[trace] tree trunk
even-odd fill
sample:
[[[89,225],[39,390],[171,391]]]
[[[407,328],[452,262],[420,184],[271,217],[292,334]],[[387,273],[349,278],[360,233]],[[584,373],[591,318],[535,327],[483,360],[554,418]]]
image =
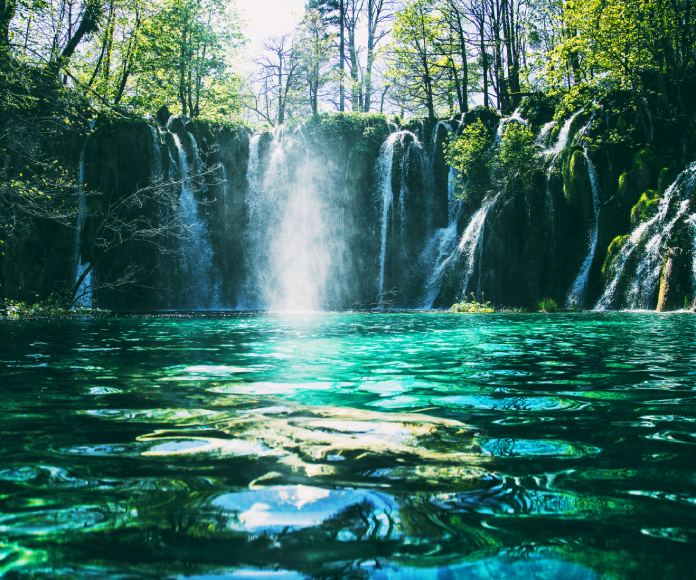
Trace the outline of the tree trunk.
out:
[[[339,111],[344,113],[345,109],[345,14],[346,0],[339,0],[339,26],[340,30],[339,51]]]
[[[60,55],[51,65],[57,70],[65,66],[72,56],[80,43],[84,37],[98,30],[99,26],[99,19],[101,15],[101,7],[96,0],[87,0],[84,12],[78,26],[70,36]]]
[[[16,11],[16,4],[15,0],[0,0],[0,51],[5,51],[9,50],[9,31],[10,23],[14,16]]]
[[[351,103],[352,111],[356,112],[360,111],[360,91],[359,68],[356,45],[355,30],[349,30],[348,37],[350,65],[351,89]]]
[[[377,32],[377,20],[380,14],[375,14],[374,0],[368,0],[368,27],[367,50],[367,57],[364,88],[364,103],[363,112],[370,112],[372,91],[372,72],[374,60],[375,36]]]

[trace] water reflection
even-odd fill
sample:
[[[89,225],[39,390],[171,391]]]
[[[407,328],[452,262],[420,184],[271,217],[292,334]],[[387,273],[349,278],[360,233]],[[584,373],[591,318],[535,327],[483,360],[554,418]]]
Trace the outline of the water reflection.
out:
[[[0,572],[41,576],[113,576],[117,575],[271,577],[568,577],[689,575],[696,536],[696,482],[692,457],[696,434],[696,320],[692,317],[612,314],[453,316],[442,314],[245,315],[216,318],[146,318],[2,323],[0,432],[5,452],[0,462]]]

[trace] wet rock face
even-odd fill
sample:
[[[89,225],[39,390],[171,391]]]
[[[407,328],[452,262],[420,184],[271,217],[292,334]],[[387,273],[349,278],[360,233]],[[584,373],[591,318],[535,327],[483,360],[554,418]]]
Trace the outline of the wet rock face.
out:
[[[500,117],[492,111],[476,108],[457,121],[411,122],[396,141],[388,165],[391,169],[389,209],[385,214],[379,162],[387,136],[398,130],[381,117],[323,116],[255,137],[256,170],[263,182],[263,203],[255,209],[250,181],[250,131],[240,126],[224,126],[173,116],[165,108],[157,112],[157,124],[134,120],[102,121],[92,133],[45,142],[46,151],[76,172],[80,151],[84,150],[88,215],[82,233],[82,256],[94,266],[98,282],[97,305],[117,310],[153,310],[182,306],[191,286],[180,252],[187,226],[156,236],[139,235],[119,243],[108,216],[118,206],[118,222],[150,224],[155,231],[182,210],[182,150],[197,215],[210,246],[210,267],[219,283],[217,306],[228,309],[244,306],[240,298],[254,277],[259,284],[278,285],[300,266],[321,277],[316,306],[329,309],[373,307],[380,303],[379,268],[384,267],[383,306],[421,308],[429,291],[435,307],[444,307],[469,296],[501,306],[533,308],[540,298],[548,297],[563,305],[581,267],[588,266],[584,306],[598,305],[616,277],[607,308],[629,307],[629,295],[640,287],[642,307],[675,310],[694,303],[694,252],[696,222],[687,221],[696,210],[696,194],[685,179],[662,219],[656,216],[679,171],[664,142],[650,144],[640,140],[641,120],[632,111],[608,111],[578,112],[573,121],[559,120],[539,148],[540,168],[519,191],[495,185],[480,202],[466,204],[453,198],[453,178],[445,159],[445,144],[465,125],[480,120],[495,133]],[[74,228],[36,219],[31,231],[10,240],[1,259],[4,296],[29,299],[70,288],[74,258]],[[650,239],[631,242],[631,235],[655,218],[671,232],[659,240],[656,256],[644,261]],[[552,104],[540,98],[520,111],[527,125],[536,132],[551,119]],[[547,150],[565,124],[571,127],[566,146]],[[312,212],[301,212],[303,190],[311,193]],[[642,269],[654,289],[634,282]],[[585,261],[596,232],[596,251],[588,265]],[[606,131],[621,131],[622,139],[603,139]],[[298,263],[320,256],[325,260],[317,266]],[[152,189],[161,188],[167,195],[151,196]],[[254,227],[263,244],[249,236]],[[602,210],[594,231],[597,206]],[[655,139],[664,139],[658,126]],[[287,248],[286,238],[298,245]],[[119,283],[127,271],[130,280]]]

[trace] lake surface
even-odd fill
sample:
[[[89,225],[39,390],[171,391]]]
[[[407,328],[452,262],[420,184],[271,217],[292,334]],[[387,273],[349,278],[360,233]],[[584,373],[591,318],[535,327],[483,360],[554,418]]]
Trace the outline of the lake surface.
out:
[[[693,574],[696,549],[696,316],[639,314],[453,315],[438,313],[241,315],[222,317],[156,317],[0,322],[0,574],[60,576],[172,576],[444,578],[459,577],[515,577],[684,576]]]

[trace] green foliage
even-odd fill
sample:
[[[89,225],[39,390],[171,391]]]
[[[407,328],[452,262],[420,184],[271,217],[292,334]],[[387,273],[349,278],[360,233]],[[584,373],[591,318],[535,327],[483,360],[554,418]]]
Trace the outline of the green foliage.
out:
[[[214,120],[238,114],[240,109],[238,94],[240,79],[233,73],[229,63],[229,57],[240,44],[242,39],[234,13],[225,0],[165,0],[155,14],[144,22],[141,35],[141,47],[136,65],[135,89],[127,100],[141,111],[153,111],[163,103],[178,103],[179,112],[191,116],[201,115]]]
[[[55,298],[49,298],[48,300],[31,304],[25,302],[9,300],[4,300],[3,309],[6,317],[15,319],[22,318],[48,318],[64,316],[70,314],[70,312],[61,301]]]
[[[474,123],[465,126],[461,134],[446,147],[446,161],[457,171],[457,196],[464,201],[476,203],[481,200],[490,187],[491,183],[491,173],[492,149],[494,141],[494,133],[478,118]]]
[[[538,302],[537,306],[539,311],[545,313],[550,313],[555,312],[559,310],[559,308],[556,302],[553,298],[547,297],[548,298],[543,298]]]
[[[440,32],[439,15],[434,9],[435,0],[409,0],[396,15],[392,33],[394,40],[393,44],[394,58],[388,73],[389,80],[396,88],[398,98],[416,112],[426,111],[430,118],[434,118],[436,110],[435,93],[436,76],[439,71],[437,63],[439,57],[435,49]]]
[[[593,82],[613,82],[620,87],[641,90],[645,88],[646,80],[663,75],[671,75],[671,81],[686,79],[696,63],[696,37],[693,24],[693,0],[675,0],[671,3],[660,0],[565,0],[563,12],[564,34],[549,55],[549,76],[556,85],[571,77],[577,83],[592,77]]]
[[[502,136],[498,161],[500,169],[507,175],[513,178],[519,178],[523,179],[528,178],[537,167],[538,151],[534,143],[534,137],[531,131],[525,125],[513,122],[507,124]]]
[[[478,314],[495,312],[494,308],[490,302],[477,302],[473,296],[470,301],[463,301],[455,304],[451,307],[450,312],[453,313]]]
[[[572,86],[569,90],[563,92],[555,111],[554,115],[554,119],[559,126],[568,118],[575,113],[581,110],[589,111],[594,107],[596,100],[605,92],[596,86],[588,83],[580,83]],[[551,91],[553,95],[556,91]]]
[[[495,164],[496,181],[503,190],[510,191],[519,191],[526,192],[530,190],[534,173],[539,170],[541,163],[538,148],[535,143],[534,136],[529,128],[519,123],[511,122],[506,125],[501,139],[500,148]]]

